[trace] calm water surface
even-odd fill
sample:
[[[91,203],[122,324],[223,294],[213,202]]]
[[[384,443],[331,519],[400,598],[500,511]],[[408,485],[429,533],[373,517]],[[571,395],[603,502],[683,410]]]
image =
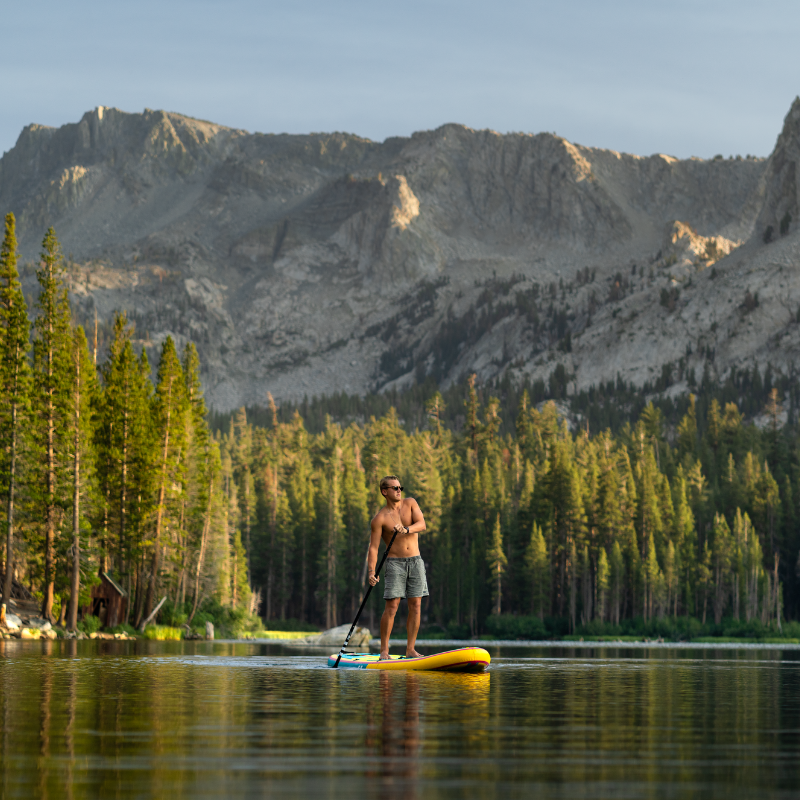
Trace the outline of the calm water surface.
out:
[[[59,798],[356,797],[717,798],[797,798],[800,788],[800,653],[779,650],[559,649],[492,648],[492,670],[481,675],[333,671],[324,666],[325,654],[262,644],[119,642],[0,642],[0,795],[4,798]]]

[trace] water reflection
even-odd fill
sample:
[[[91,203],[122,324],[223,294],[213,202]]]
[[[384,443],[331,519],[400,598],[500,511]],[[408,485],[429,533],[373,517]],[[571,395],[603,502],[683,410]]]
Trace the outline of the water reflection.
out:
[[[513,796],[562,797],[790,797],[800,782],[800,661],[779,652],[627,653],[618,650],[532,653],[523,658],[494,653],[492,672],[479,675],[328,670],[321,658],[255,645],[129,642],[0,642],[0,794],[3,798],[184,797],[361,796],[386,798]]]
[[[417,760],[420,738],[419,723],[420,677],[415,674],[380,672],[377,677],[379,691],[369,693],[366,708],[367,734],[365,744],[366,753],[374,757],[378,771],[369,770],[366,774],[371,778],[379,778],[382,788],[387,791],[399,787],[397,782],[408,781],[408,798],[416,798],[416,784],[412,779],[417,777],[418,767]]]
[[[377,687],[369,687],[366,706],[366,725],[365,750],[369,763],[374,763],[376,768],[367,770],[367,777],[378,781],[380,790],[376,793],[383,797],[404,797],[412,800],[419,796],[420,766],[427,754],[422,744],[424,719],[436,720],[438,713],[434,708],[439,705],[448,706],[460,715],[469,716],[475,726],[480,726],[480,719],[485,717],[489,698],[490,674],[470,675],[450,675],[442,673],[392,672],[378,672],[377,676],[365,676],[368,680],[377,678]],[[420,709],[427,703],[431,704],[434,709]]]

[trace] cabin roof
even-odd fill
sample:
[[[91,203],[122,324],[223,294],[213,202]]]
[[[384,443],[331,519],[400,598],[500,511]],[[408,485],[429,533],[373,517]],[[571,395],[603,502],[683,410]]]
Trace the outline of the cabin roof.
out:
[[[103,572],[102,575],[114,588],[122,597],[127,597],[127,594],[124,589],[121,588],[107,572]]]

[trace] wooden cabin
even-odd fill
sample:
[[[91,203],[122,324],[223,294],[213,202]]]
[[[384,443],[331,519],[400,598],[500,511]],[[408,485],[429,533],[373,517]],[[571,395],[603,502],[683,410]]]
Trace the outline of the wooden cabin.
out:
[[[105,572],[100,572],[100,583],[92,587],[90,603],[82,608],[82,616],[98,616],[101,622],[101,627],[113,627],[126,621],[128,597],[126,592]]]

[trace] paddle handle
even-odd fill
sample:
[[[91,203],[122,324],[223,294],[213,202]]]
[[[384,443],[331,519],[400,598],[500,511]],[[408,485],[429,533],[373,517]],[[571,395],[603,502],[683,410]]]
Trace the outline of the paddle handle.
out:
[[[342,656],[345,652],[352,634],[369,597],[369,595],[374,585],[370,584],[365,595],[358,611],[337,658],[333,668],[337,668]],[[391,539],[376,570],[375,575],[377,577],[387,557],[389,551],[397,535],[397,530],[395,530]]]

